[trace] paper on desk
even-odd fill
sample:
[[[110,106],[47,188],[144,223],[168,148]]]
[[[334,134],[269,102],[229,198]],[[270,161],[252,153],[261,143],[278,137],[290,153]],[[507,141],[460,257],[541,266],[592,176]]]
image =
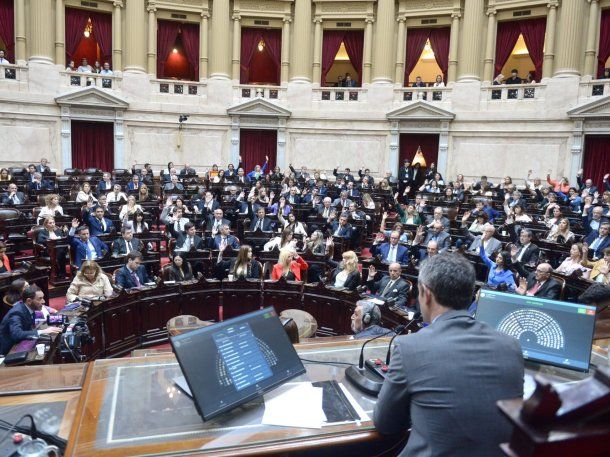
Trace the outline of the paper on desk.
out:
[[[313,387],[311,383],[307,382],[301,383],[289,383],[279,387],[268,394],[264,395],[265,411],[262,420],[262,424],[269,425],[308,428],[321,428],[326,419],[322,408],[323,388]]]

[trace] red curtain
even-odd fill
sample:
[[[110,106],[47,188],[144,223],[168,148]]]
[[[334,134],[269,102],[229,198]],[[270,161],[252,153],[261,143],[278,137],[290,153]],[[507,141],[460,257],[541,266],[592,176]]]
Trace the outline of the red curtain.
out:
[[[506,22],[502,22],[498,23],[497,31],[496,44],[495,67],[495,77],[499,74],[509,58],[516,44],[521,32],[519,21],[510,21]]]
[[[363,49],[364,43],[364,31],[360,30],[354,30],[352,31],[346,31],[343,37],[343,41],[349,58],[352,65],[358,74],[358,80],[357,78],[358,86],[362,84]]]
[[[0,38],[4,43],[6,47],[5,52],[5,58],[11,63],[15,63],[14,56],[14,7],[13,0],[0,0]]]
[[[432,162],[437,163],[439,142],[439,134],[417,134],[405,133],[400,135],[399,144],[399,164],[403,164],[404,160],[407,159],[411,162],[416,154],[418,148],[420,146],[428,168]]]
[[[72,166],[74,168],[82,169],[95,167],[105,171],[112,171],[114,168],[114,127],[112,123],[77,121],[72,121],[71,126]]]
[[[277,147],[277,130],[260,130],[240,129],[240,155],[241,155],[245,173],[248,173],[254,169],[255,165],[263,165],[265,161],[265,155],[269,156],[269,162],[267,172],[271,168],[275,167]]]
[[[182,37],[182,41],[187,59],[192,67],[194,72],[194,80],[198,81],[199,79],[199,38],[200,29],[199,24],[185,23],[181,25]]]
[[[346,32],[339,30],[328,30],[324,31],[323,38],[322,61],[321,64],[321,81],[323,86],[327,86],[326,77],[334,62],[337,53],[344,38]]]
[[[584,159],[583,170],[583,177],[587,179],[592,179],[594,184],[600,189],[600,193],[603,192],[603,177],[606,173],[610,173],[610,136],[592,135],[585,135]]]
[[[445,27],[441,28],[436,28],[432,29],[429,36],[430,44],[435,56],[435,59],[443,74],[443,80],[447,83],[447,77],[449,58],[450,32],[450,27]]]
[[[159,20],[157,22],[157,78],[164,78],[164,65],[176,41],[181,24],[175,21]]]
[[[93,15],[98,14],[87,11],[73,8],[65,8],[65,39],[66,61],[66,65],[70,60],[74,60],[76,52],[83,37],[83,33],[89,18]],[[75,62],[75,66],[78,67],[81,62]],[[92,65],[93,61],[88,63]]]
[[[240,66],[240,84],[248,84],[250,81],[250,65],[258,44],[262,37],[262,33],[263,29],[251,28],[241,28],[241,43]]]
[[[605,64],[607,60],[610,56],[610,8],[602,11],[600,27],[600,35],[598,57],[598,77],[602,77],[604,72]]]
[[[278,85],[280,84],[281,74],[281,53],[282,33],[281,29],[265,29],[262,33],[262,37],[266,47],[267,52],[274,62],[276,66],[276,80],[269,82],[274,82]]]
[[[112,15],[104,13],[91,12],[90,17],[92,21],[93,29],[93,35],[100,49],[102,67],[104,62],[108,62],[112,67]]]
[[[534,64],[536,73],[534,76],[535,81],[539,81],[542,76],[542,71],[544,56],[544,47],[546,27],[546,18],[539,18],[528,20],[518,21],[520,27],[520,31],[524,38],[530,57]]]
[[[404,85],[408,87],[409,80],[409,76],[417,64],[423,51],[431,31],[429,28],[414,28],[407,31],[406,51]]]

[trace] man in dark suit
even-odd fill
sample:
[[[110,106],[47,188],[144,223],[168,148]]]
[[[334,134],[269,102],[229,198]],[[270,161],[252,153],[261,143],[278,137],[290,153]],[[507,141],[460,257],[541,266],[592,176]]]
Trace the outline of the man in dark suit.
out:
[[[347,210],[347,209],[349,205],[352,201],[348,198],[347,193],[347,191],[341,191],[339,197],[335,199],[332,203],[332,206],[337,208],[341,211],[342,210]]]
[[[204,241],[201,237],[196,234],[196,228],[194,224],[190,222],[185,224],[185,232],[173,232],[172,235],[176,238],[176,242],[174,252],[189,252],[193,250],[201,250],[205,248]],[[169,231],[173,231],[172,227]]]
[[[101,195],[105,195],[113,190],[114,186],[114,183],[111,178],[111,174],[107,172],[106,171],[103,175],[102,180],[98,182],[97,187],[97,192],[98,196]]]
[[[586,242],[588,246],[589,251],[593,253],[593,259],[599,259],[603,257],[603,251],[605,248],[610,246],[610,223],[601,223],[599,229],[600,230],[592,230],[586,238]]]
[[[121,230],[121,237],[116,239],[112,244],[112,252],[115,257],[124,256],[128,254],[133,251],[137,251],[141,252],[143,246],[141,241],[137,238],[133,236],[133,230],[130,226],[124,225]]]
[[[579,188],[579,192],[582,192],[581,193],[585,190],[587,190],[589,194],[593,196],[597,191],[598,193],[598,188],[593,184],[593,180],[589,178],[583,181],[582,177],[583,173],[583,172],[582,168],[577,174],[577,181]]]
[[[331,217],[335,209],[332,205],[332,199],[329,197],[325,197],[322,202],[317,208],[317,215],[327,219]]]
[[[117,271],[115,279],[116,284],[126,290],[143,287],[146,283],[150,281],[145,267],[141,265],[142,259],[141,253],[137,251],[131,251],[126,257],[126,264]]]
[[[409,260],[409,251],[406,247],[399,244],[400,234],[393,230],[390,234],[389,243],[379,244],[380,239],[376,238],[372,246],[371,251],[372,255],[381,257],[382,262],[391,263],[396,262],[400,264],[406,264]]]
[[[378,306],[371,301],[365,300],[360,300],[356,303],[356,307],[351,317],[351,329],[354,334],[354,339],[366,339],[385,334],[389,337],[394,336],[393,332],[381,326],[381,312]]]
[[[417,76],[415,81],[412,85],[412,87],[426,87],[426,85],[423,81],[421,77],[422,76]]]
[[[348,219],[345,215],[341,215],[338,222],[334,221],[332,224],[332,235],[335,236],[348,239],[352,238],[353,234],[353,227],[348,223]]]
[[[354,182],[350,181],[349,181],[346,188],[347,196],[348,198],[353,200],[354,199],[360,197],[360,192],[356,187]]]
[[[335,176],[337,181],[339,181],[342,179],[346,181],[347,182],[351,181],[353,182],[355,180],[353,174],[352,176],[350,168],[345,168],[345,169],[344,173],[338,173],[337,171],[339,167],[337,166],[333,171],[333,175]]]
[[[224,218],[224,213],[222,209],[216,208],[213,213],[209,215],[206,221],[205,230],[218,231],[222,225],[228,225],[230,228],[230,221]]]
[[[93,214],[91,214],[86,208],[83,212],[83,221],[89,226],[91,235],[95,237],[100,235],[113,233],[115,230],[113,222],[109,219],[104,216],[104,209],[100,206],[96,206],[93,210]]]
[[[26,339],[37,339],[39,335],[46,334],[56,334],[61,332],[61,327],[49,327],[43,330],[35,330],[35,312],[40,311],[45,302],[43,292],[35,285],[31,285],[24,290],[22,296],[22,300],[17,302],[8,312],[4,317],[0,323],[0,355],[7,355],[14,345]]]
[[[438,253],[441,253],[447,250],[451,245],[451,235],[445,231],[442,223],[437,221],[433,225],[428,231],[424,238],[424,226],[419,226],[416,232],[416,236],[413,242],[413,247],[424,246],[419,249],[419,259],[422,260],[427,256],[427,248],[431,242],[436,242],[436,248]]]
[[[35,172],[33,180],[28,183],[29,191],[52,190],[53,190],[54,186],[50,181],[44,180],[40,172]]]
[[[430,325],[417,332],[396,338],[388,371],[372,416],[376,429],[382,434],[394,434],[411,429],[407,444],[400,456],[450,455],[456,457],[486,457],[500,455],[499,444],[510,440],[513,427],[497,408],[496,401],[503,399],[522,398],[524,369],[523,357],[518,340],[498,332],[486,324],[474,320],[467,312],[474,292],[475,272],[469,261],[457,254],[445,254],[432,257],[421,264],[418,279],[419,303],[424,322]]]
[[[511,75],[510,77],[506,79],[505,84],[522,84],[523,80],[519,77],[517,69],[513,69],[512,71],[511,69]]]
[[[366,285],[372,293],[377,295],[384,300],[392,302],[396,306],[407,311],[412,311],[407,308],[409,285],[401,276],[402,269],[400,264],[396,263],[391,263],[388,268],[389,276],[383,276],[379,281],[375,281],[375,276],[377,272],[374,266],[369,266],[368,275]]]
[[[513,262],[520,262],[524,264],[532,264],[538,262],[539,252],[539,247],[532,243],[532,232],[528,229],[522,229],[520,233],[519,244],[513,247],[511,254],[513,258]]]
[[[127,183],[126,187],[127,191],[135,191],[139,190],[140,184],[140,177],[138,174],[134,174],[132,177],[131,181]]]
[[[230,245],[233,250],[238,250],[240,246],[238,241],[236,237],[230,234],[230,230],[228,224],[224,224],[220,226],[219,233],[212,239],[211,244],[212,249],[223,249]]]
[[[517,294],[532,296],[554,300],[559,300],[561,292],[561,284],[557,281],[551,278],[551,273],[553,269],[551,265],[547,263],[542,263],[537,266],[535,271],[529,274],[526,279],[522,275],[519,286],[516,290]],[[519,270],[520,274],[526,272],[518,265],[516,265],[517,269]]]
[[[68,240],[74,252],[74,264],[78,269],[84,260],[95,260],[103,258],[108,250],[107,246],[97,237],[90,236],[90,231],[88,226],[79,226],[79,223],[77,219],[73,219],[71,228],[68,234]],[[76,233],[77,237],[74,236]]]
[[[24,193],[17,190],[17,185],[13,183],[9,183],[7,190],[2,196],[2,204],[7,205],[18,205],[23,204],[27,202]]]
[[[586,206],[583,212],[582,220],[587,234],[594,230],[599,230],[602,223],[609,222],[608,218],[603,216],[603,212],[604,210],[602,206],[596,206],[587,210]]]
[[[188,165],[190,164],[185,164],[184,168],[180,171],[179,176],[180,174],[180,178],[185,178],[191,176],[191,177],[196,176],[196,170]]]
[[[269,218],[265,216],[265,210],[263,207],[259,207],[256,213],[256,215],[251,221],[249,231],[255,231],[259,230],[264,232],[268,232],[273,230],[273,223]]]
[[[41,158],[40,163],[35,168],[36,171],[42,173],[50,173],[51,171],[48,165],[48,160],[45,158]]]

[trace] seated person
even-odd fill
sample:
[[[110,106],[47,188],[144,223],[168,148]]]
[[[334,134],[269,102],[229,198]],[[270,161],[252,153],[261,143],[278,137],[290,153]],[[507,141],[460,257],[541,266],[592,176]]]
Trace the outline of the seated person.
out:
[[[212,238],[211,243],[211,249],[217,249],[224,250],[228,246],[235,250],[238,250],[240,246],[238,239],[234,236],[230,234],[230,230],[228,224],[222,224],[219,229],[218,233]]]
[[[226,225],[230,227],[231,225],[230,221],[224,218],[224,211],[220,208],[218,208],[213,211],[213,213],[208,216],[205,223],[205,230],[214,232],[219,230],[221,225]]]
[[[127,203],[122,206],[119,214],[119,218],[122,222],[128,219],[130,215],[134,214],[135,212],[139,211],[143,212],[141,205],[137,204],[135,195],[129,195],[128,198]]]
[[[497,239],[494,236],[496,229],[492,224],[486,224],[483,232],[481,235],[473,236],[467,229],[465,223],[465,217],[462,220],[462,232],[472,241],[468,249],[468,251],[475,253],[478,251],[480,246],[484,247],[485,252],[488,257],[502,248],[502,243]]]
[[[143,247],[143,243],[137,238],[133,237],[133,228],[129,225],[124,225],[121,230],[121,237],[116,239],[112,244],[112,254],[116,257],[120,256],[124,256],[128,254],[133,251],[141,251]]]
[[[559,282],[551,278],[551,274],[553,270],[551,265],[547,263],[542,263],[536,266],[536,270],[528,275],[526,280],[524,273],[526,272],[519,265],[515,266],[519,269],[521,276],[519,286],[515,292],[521,295],[534,296],[541,298],[545,298],[553,300],[559,300],[560,298],[561,286]]]
[[[339,217],[339,221],[332,222],[331,227],[331,231],[333,235],[342,238],[350,239],[353,235],[353,227],[349,223],[346,215],[343,214]]]
[[[575,235],[570,229],[570,223],[568,219],[564,217],[559,219],[557,224],[553,226],[547,235],[545,240],[555,242],[559,244],[565,244],[569,242],[573,242]]]
[[[89,228],[86,226],[79,226],[79,223],[77,219],[73,219],[71,228],[68,234],[68,239],[71,246],[74,251],[74,264],[78,269],[84,260],[93,260],[102,259],[108,251],[107,245],[98,238],[90,235]],[[78,237],[74,237],[75,233]]]
[[[127,196],[123,191],[122,193],[122,188],[120,184],[114,184],[113,189],[113,191],[106,194],[108,203],[112,203],[127,202]]]
[[[132,177],[131,181],[128,182],[126,186],[127,191],[134,191],[139,189],[140,185],[140,177],[138,174],[134,174]]]
[[[220,206],[220,204],[214,197],[211,191],[205,191],[202,197],[198,198],[195,204],[195,211],[209,215],[213,214],[215,210],[217,210]]]
[[[513,273],[510,269],[511,265],[511,257],[509,251],[502,251],[497,254],[494,262],[489,259],[485,249],[482,244],[479,247],[479,254],[483,261],[489,268],[487,279],[487,285],[498,288],[503,286],[504,284],[509,291],[514,292],[516,288],[516,285]]]
[[[356,303],[356,307],[351,317],[351,329],[354,334],[353,339],[369,339],[386,333],[389,338],[395,335],[392,331],[380,326],[381,320],[381,312],[378,306],[370,301],[364,300],[360,300]]]
[[[84,182],[81,187],[77,195],[75,200],[77,203],[96,202],[98,201],[91,190],[91,186],[89,182]]]
[[[448,229],[450,225],[450,221],[447,217],[443,216],[443,209],[440,207],[435,207],[434,210],[433,215],[427,217],[426,224],[427,228],[432,228],[435,222],[440,222],[445,229]]]
[[[64,236],[64,232],[56,226],[55,217],[46,217],[44,220],[42,229],[38,231],[36,241],[36,243],[46,247],[47,241],[60,239]],[[66,276],[67,250],[66,246],[56,246],[55,251],[55,260],[58,266],[57,276],[62,277]]]
[[[168,270],[168,280],[171,281],[181,282],[182,281],[188,281],[194,279],[193,271],[189,262],[184,260],[182,256],[175,254],[172,263]]]
[[[353,202],[349,199],[346,197],[348,196],[347,191],[341,191],[339,197],[335,199],[332,203],[333,208],[334,207],[339,211],[347,211],[349,204]]]
[[[53,190],[54,187],[52,183],[42,178],[42,174],[38,172],[35,172],[32,181],[29,182],[28,186],[30,191]]]
[[[302,222],[296,220],[296,215],[292,212],[288,214],[286,220],[281,213],[277,216],[280,224],[286,229],[290,230],[293,234],[302,235],[303,237],[307,237],[307,225]]]
[[[114,183],[111,178],[111,174],[107,172],[104,172],[103,175],[102,180],[98,182],[97,187],[97,192],[98,196],[102,195],[106,195],[107,193],[112,191],[114,187]]]
[[[194,224],[190,222],[185,224],[185,232],[175,232],[171,226],[167,226],[172,236],[176,238],[176,242],[174,252],[180,252],[184,253],[196,250],[203,250],[205,246],[204,240],[200,236],[196,234],[196,228]]]
[[[350,290],[356,290],[356,289],[360,283],[360,273],[358,269],[358,257],[354,251],[347,251],[342,253],[342,262],[338,264],[332,273],[331,279],[328,285],[337,288],[342,288]]]
[[[38,224],[47,217],[54,217],[58,215],[64,215],[63,208],[59,204],[59,196],[56,194],[49,194],[44,196],[45,206],[40,208],[37,221]]]
[[[265,210],[263,207],[259,207],[256,213],[256,217],[253,218],[250,224],[250,231],[255,231],[259,230],[264,232],[268,232],[273,230],[273,224],[271,220],[265,215]]]
[[[519,236],[519,243],[511,248],[512,263],[519,262],[523,264],[534,264],[538,261],[539,253],[539,247],[532,243],[532,239],[533,235],[531,230],[527,229],[522,229]]]
[[[96,299],[100,297],[110,298],[113,294],[113,290],[109,279],[98,264],[94,261],[84,261],[69,287],[66,294],[66,298],[69,303],[86,299]]]
[[[290,246],[295,250],[297,241],[294,238],[293,232],[289,229],[283,229],[280,236],[276,236],[272,238],[267,242],[263,245],[263,251],[267,252],[276,249],[282,249]]]
[[[170,193],[178,194],[182,193],[184,191],[184,187],[182,183],[180,183],[177,175],[171,175],[170,182],[166,183],[163,187],[163,192],[166,194],[172,194]]]
[[[167,231],[171,234],[173,233],[184,232],[185,226],[189,221],[189,218],[183,217],[183,213],[181,208],[173,206],[166,206],[163,210],[160,217],[161,221],[165,224]],[[172,213],[171,217],[167,217],[169,213]]]
[[[429,229],[424,239],[424,226],[419,226],[416,232],[415,238],[412,245],[416,247],[421,245],[428,246],[431,241],[437,242],[437,249],[439,253],[445,252],[451,245],[451,239],[450,234],[444,231],[444,227],[441,222],[437,221],[430,230]],[[419,248],[419,256],[420,260],[425,259],[427,254],[425,248]]]
[[[610,247],[608,247],[603,250],[603,258],[594,262],[590,261],[585,257],[582,263],[586,268],[591,268],[591,272],[588,278],[594,281],[603,284],[610,284]]]
[[[282,277],[287,280],[294,281],[301,281],[301,271],[307,270],[309,266],[306,261],[301,258],[293,249],[288,248],[284,248],[280,250],[278,263],[274,265],[271,275],[271,279],[278,280]]]
[[[587,258],[587,251],[585,247],[582,243],[576,243],[571,246],[569,255],[554,272],[566,275],[572,275],[576,271],[581,271],[584,277],[589,278],[589,270],[582,264]]]
[[[512,69],[511,71],[511,75],[508,79],[507,77],[505,84],[522,84],[522,78],[519,77],[517,69]]]
[[[16,343],[29,339],[37,339],[40,335],[47,334],[51,335],[61,333],[62,327],[49,327],[43,330],[35,330],[35,311],[41,311],[45,302],[43,293],[36,285],[32,285],[23,290],[22,299],[13,306],[4,317],[0,323],[0,354],[6,355]]]
[[[330,218],[335,211],[334,207],[332,205],[332,199],[329,197],[325,197],[323,200],[321,205],[318,205],[317,210],[317,214],[322,217],[326,219]]]
[[[142,259],[142,254],[137,251],[131,251],[126,257],[126,264],[117,271],[115,279],[116,284],[126,290],[140,288],[150,281],[145,267],[141,265]]]
[[[90,231],[91,235],[96,237],[100,235],[108,234],[113,233],[115,229],[112,221],[104,216],[104,208],[98,205],[93,208],[93,214],[87,209],[84,210],[82,216],[83,222],[89,226]]]
[[[382,262],[389,263],[397,262],[401,264],[406,264],[409,260],[409,251],[406,246],[399,245],[400,233],[396,231],[390,232],[389,242],[380,245],[379,242],[383,239],[383,235],[379,234],[372,245],[371,252],[373,256],[380,256]]]
[[[0,274],[3,273],[10,273],[12,269],[10,264],[10,260],[6,254],[7,248],[5,243],[0,241]]]
[[[21,278],[19,278],[12,281],[10,285],[7,289],[3,297],[4,303],[10,307],[11,307],[16,303],[21,300],[23,292],[29,285],[27,281]]]
[[[16,183],[10,183],[7,188],[7,192],[2,195],[2,205],[20,205],[28,202],[23,192],[19,192]]]
[[[247,245],[242,245],[236,258],[231,260],[229,268],[229,272],[235,279],[239,279],[243,278],[248,279],[260,279],[261,271],[259,262],[252,259],[252,254],[253,254],[251,246]]]
[[[407,304],[409,289],[409,285],[405,280],[401,278],[401,265],[397,263],[393,263],[389,265],[389,276],[383,275],[379,281],[375,281],[375,276],[377,272],[374,266],[369,266],[367,282],[366,283],[371,293],[376,294],[387,302],[393,302],[397,307],[408,311]]]
[[[586,238],[585,240],[588,247],[593,256],[593,259],[600,259],[603,255],[603,251],[606,247],[610,247],[610,223],[603,223],[599,225],[599,230],[592,230]]]

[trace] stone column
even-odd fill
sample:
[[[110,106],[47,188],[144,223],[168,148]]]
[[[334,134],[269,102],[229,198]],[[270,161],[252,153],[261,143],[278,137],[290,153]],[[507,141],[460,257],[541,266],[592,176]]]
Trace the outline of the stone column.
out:
[[[555,38],[557,22],[557,1],[555,0],[548,3],[548,10],[546,26],[546,33],[544,49],[543,71],[542,78],[545,79],[552,77],[553,73],[553,67],[555,55]]]
[[[14,4],[15,14],[15,59],[16,63],[25,63],[26,57],[26,40],[25,31],[26,27],[25,22],[25,0],[15,0]]]
[[[147,9],[148,13],[148,33],[147,42],[148,46],[147,61],[147,70],[148,74],[160,77],[160,75],[156,75],[157,69],[157,31],[156,8],[155,4],[150,1]]]
[[[233,35],[232,58],[232,79],[235,81],[240,82],[240,69],[241,35],[241,17],[238,11],[235,11],[232,17],[233,21]]]
[[[372,59],[372,49],[373,29],[374,17],[371,15],[366,17],[365,22],[364,38],[363,55],[363,67],[362,84],[369,84],[371,81]]]
[[[600,14],[599,9],[599,0],[588,0],[590,4],[589,11],[587,38],[585,56],[585,69],[584,74],[587,76],[591,76],[594,80],[597,75],[597,38],[599,34],[599,26],[598,28]]]
[[[230,4],[229,0],[213,0],[212,31],[212,43],[210,65],[211,78],[220,79],[230,79],[231,67],[231,48],[230,25],[229,19],[230,17]]]
[[[312,70],[311,44],[312,4],[311,0],[295,0],[295,5],[293,38],[291,55],[293,56],[292,67],[292,82],[310,82]]]
[[[585,17],[585,0],[562,1],[562,10],[559,19],[559,29],[561,32],[557,37],[557,47],[555,76],[579,76],[582,52],[582,38],[584,29]]]
[[[482,47],[481,31],[484,30],[484,24],[485,0],[468,0],[464,5],[464,15],[462,29],[462,35],[460,39],[461,43],[467,43],[467,45],[459,47],[459,54],[458,81],[480,81],[481,73],[482,51]]]
[[[314,38],[313,61],[313,83],[319,86],[321,85],[321,61],[323,41],[323,34],[322,19],[319,17],[314,17]]]
[[[395,27],[395,0],[378,0],[377,11],[377,21],[374,42],[374,50],[373,83],[391,83],[393,80],[394,53],[392,44],[395,39],[394,33]]]
[[[146,24],[146,10],[144,0],[128,0],[126,4],[126,24],[125,55],[125,72],[138,73],[146,73],[146,44],[144,32],[144,28]]]
[[[457,78],[458,56],[459,33],[461,13],[459,9],[458,10],[454,10],[451,16],[452,20],[450,34],[449,58],[448,67],[447,82],[455,82]]]
[[[210,15],[207,11],[201,13],[200,32],[200,55],[199,76],[200,80],[206,79],[208,74],[208,64],[209,60],[208,47],[208,38],[209,34],[208,25]]]
[[[281,69],[280,84],[284,84],[288,82],[289,77],[290,63],[290,24],[292,20],[290,16],[285,16],[283,19],[282,37],[281,54]]]
[[[396,54],[396,59],[394,83],[403,86],[405,77],[404,73],[405,69],[406,45],[406,37],[407,33],[406,26],[406,17],[402,16],[397,18],[398,26],[398,32]]]
[[[113,52],[112,51],[113,59],[113,71],[122,71],[122,16],[123,0],[115,0],[113,4],[114,8],[112,20],[113,22],[112,38]]]
[[[56,0],[55,3],[55,62],[60,65],[67,66],[67,62],[65,62],[65,46],[64,42],[65,32],[65,13],[64,0]],[[64,61],[66,65],[63,65]]]
[[[485,82],[490,82],[494,79],[495,55],[495,41],[497,25],[496,18],[497,13],[495,9],[489,9],[486,13],[488,17],[488,24],[486,42],[483,78]]]
[[[31,31],[30,56],[29,61],[33,62],[51,64],[53,63],[54,51],[53,12],[52,0],[37,0],[35,6],[30,7]]]

